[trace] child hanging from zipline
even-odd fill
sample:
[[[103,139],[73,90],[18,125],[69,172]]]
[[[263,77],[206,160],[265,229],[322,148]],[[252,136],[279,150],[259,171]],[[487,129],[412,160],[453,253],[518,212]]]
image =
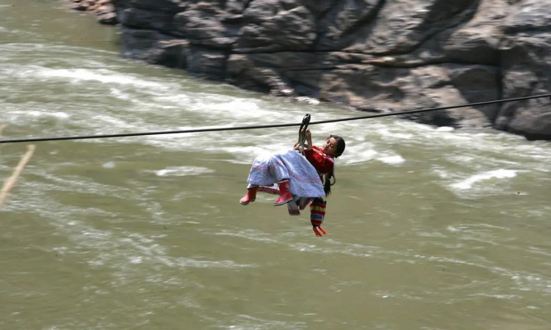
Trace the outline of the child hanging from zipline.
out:
[[[312,145],[311,131],[305,130],[305,139],[304,156],[299,153],[300,146],[298,142],[294,144],[294,149],[257,157],[253,162],[248,179],[247,194],[239,201],[243,206],[255,201],[257,191],[280,194],[274,204],[276,206],[288,204],[290,215],[298,215],[310,202],[311,214],[311,221],[315,235],[320,236],[327,233],[321,226],[324,219],[326,201],[322,199],[329,194],[331,189],[331,179],[334,179],[334,159],[343,154],[345,147],[345,140],[337,135],[330,135],[320,148]]]

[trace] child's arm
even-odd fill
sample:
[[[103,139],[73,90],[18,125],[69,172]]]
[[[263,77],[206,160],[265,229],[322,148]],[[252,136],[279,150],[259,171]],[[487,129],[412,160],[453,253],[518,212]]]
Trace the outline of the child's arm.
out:
[[[305,149],[305,155],[308,160],[316,169],[320,173],[328,173],[332,171],[334,164],[332,160],[328,157],[322,153],[316,151],[312,148],[308,148],[310,149]]]

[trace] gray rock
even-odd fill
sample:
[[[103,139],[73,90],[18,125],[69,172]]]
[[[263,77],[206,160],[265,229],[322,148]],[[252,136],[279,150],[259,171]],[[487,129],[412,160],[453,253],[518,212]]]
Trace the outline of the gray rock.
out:
[[[188,59],[190,55],[189,41],[178,39],[173,39],[171,40],[160,40],[156,43],[154,48],[150,49],[147,53],[148,56],[146,61],[151,64],[158,64],[180,69],[188,69]]]
[[[501,63],[503,70],[502,84],[503,94],[505,98],[547,93],[551,90],[551,4],[547,1],[526,0],[518,4],[504,22],[503,28],[505,35],[500,45]],[[523,135],[530,139],[544,139],[551,140],[551,99],[537,99],[527,101],[510,103],[503,106],[495,123],[495,128]]]
[[[115,12],[109,12],[107,13],[101,14],[98,16],[97,17],[98,22],[102,24],[109,25],[116,25],[118,22],[117,16]]]
[[[226,51],[222,50],[206,48],[198,46],[191,46],[188,59],[188,71],[192,74],[199,77],[204,77],[219,80],[224,80],[226,76],[226,64],[228,55]]]
[[[252,1],[249,7],[246,8],[243,14],[243,24],[239,31],[239,37],[235,49],[236,52],[270,52],[288,50],[299,51],[309,49],[315,40],[317,35],[315,29],[314,16],[306,7],[299,5],[300,1],[289,1],[268,0],[264,1]]]
[[[238,28],[234,27],[239,22],[241,15],[234,15],[223,10],[214,4],[210,3],[201,3],[197,4],[191,4],[187,6],[185,10],[175,15],[174,19],[176,23],[176,31],[181,35],[185,36],[192,44],[205,47],[229,49],[236,42]]]
[[[137,8],[128,8],[121,11],[119,15],[119,19],[122,25],[128,28],[141,29],[149,29],[159,31],[169,35],[174,30],[173,19],[173,14],[160,11],[155,11]]]

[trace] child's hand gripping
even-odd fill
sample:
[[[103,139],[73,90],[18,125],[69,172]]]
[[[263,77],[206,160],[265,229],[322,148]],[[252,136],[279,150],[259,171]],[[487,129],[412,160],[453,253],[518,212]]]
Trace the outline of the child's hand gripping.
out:
[[[307,129],[305,132],[305,136],[307,145],[306,147],[307,149],[311,149],[312,147],[312,138],[310,130]]]

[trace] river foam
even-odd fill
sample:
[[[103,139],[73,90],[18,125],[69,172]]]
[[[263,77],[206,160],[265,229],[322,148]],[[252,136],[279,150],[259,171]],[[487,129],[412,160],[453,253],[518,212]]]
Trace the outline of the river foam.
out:
[[[513,178],[517,176],[518,170],[513,170],[500,169],[476,174],[469,177],[462,181],[452,184],[451,187],[456,189],[465,190],[473,188],[474,184],[479,184],[483,182],[488,181],[492,179],[508,179]]]

